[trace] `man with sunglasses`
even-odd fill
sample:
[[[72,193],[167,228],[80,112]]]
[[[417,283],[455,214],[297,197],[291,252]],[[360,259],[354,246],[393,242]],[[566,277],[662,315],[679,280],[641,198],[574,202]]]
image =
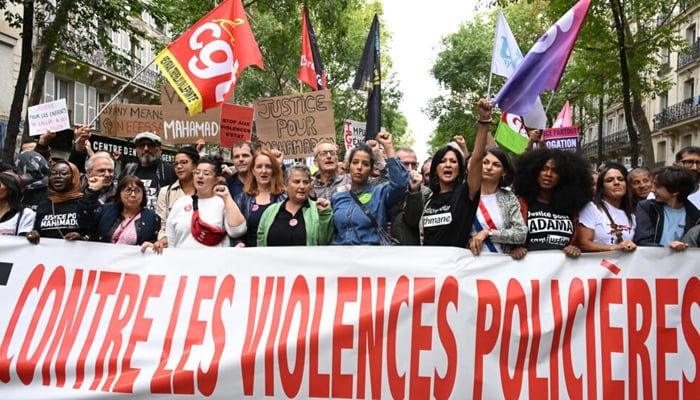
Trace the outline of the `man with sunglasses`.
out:
[[[160,188],[170,185],[177,179],[173,165],[161,159],[161,147],[162,143],[161,139],[157,134],[150,132],[141,132],[134,137],[134,143],[139,161],[127,164],[119,178],[129,175],[134,175],[140,178],[146,188],[147,204],[148,208],[155,210],[157,202],[157,195]]]
[[[696,186],[692,193],[688,196],[688,200],[696,207],[700,209],[700,190],[698,190],[698,182],[700,182],[700,147],[694,146],[688,146],[683,148],[678,152],[676,154],[676,161],[673,165],[689,169],[694,172],[696,180]]]

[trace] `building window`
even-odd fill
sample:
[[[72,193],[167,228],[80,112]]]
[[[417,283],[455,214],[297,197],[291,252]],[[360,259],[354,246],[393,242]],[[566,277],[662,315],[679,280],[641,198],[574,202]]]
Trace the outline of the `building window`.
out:
[[[659,109],[662,111],[668,108],[668,93],[667,91],[660,95],[659,100]]]
[[[680,147],[683,148],[690,146],[691,146],[692,142],[692,138],[690,134],[686,135],[685,135],[680,138]]]
[[[44,86],[44,91],[43,102],[45,103],[50,102],[55,100],[55,75],[51,72],[46,72]]]
[[[665,141],[661,141],[657,143],[656,153],[656,157],[657,165],[655,166],[665,166],[666,162],[666,143]]]
[[[74,97],[73,120],[74,125],[85,125],[88,123],[85,119],[86,88],[85,84],[79,82],[75,82],[74,89]]]
[[[694,79],[690,79],[684,82],[684,97],[686,100],[690,99],[692,100],[694,96]]]
[[[696,38],[696,25],[694,24],[692,25],[691,25],[686,29],[685,36],[688,43],[688,45],[693,46],[691,45],[695,44]]]

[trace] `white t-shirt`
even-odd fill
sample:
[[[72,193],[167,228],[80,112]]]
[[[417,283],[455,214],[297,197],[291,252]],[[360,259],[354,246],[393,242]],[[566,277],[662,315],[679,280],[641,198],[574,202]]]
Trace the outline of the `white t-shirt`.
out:
[[[17,213],[12,217],[5,221],[0,222],[0,235],[15,235],[32,232],[35,220],[35,212],[29,208],[24,208],[21,213],[21,219],[20,216],[20,212]]]
[[[191,233],[191,222],[193,211],[192,200],[192,196],[185,196],[178,199],[174,204],[167,218],[166,227],[166,235],[168,239],[168,247],[181,248],[205,248],[210,247],[198,242]],[[241,236],[240,227],[231,227],[226,221],[224,202],[220,197],[215,196],[207,199],[198,198],[198,206],[200,219],[210,225],[218,227],[220,229],[226,229],[228,235],[223,240],[216,246],[221,247],[227,247],[231,244],[228,236]]]
[[[618,243],[616,235],[611,226],[611,222],[603,210],[599,209],[593,202],[588,202],[579,215],[579,222],[586,227],[595,231],[593,241],[602,245],[615,245]],[[633,240],[636,225],[636,220],[633,213],[631,221],[630,221],[624,211],[617,208],[605,201],[603,202],[614,221],[622,232],[622,236],[623,240]]]
[[[496,193],[491,194],[482,194],[480,198],[480,202],[476,212],[475,219],[472,229],[471,235],[472,237],[482,230],[499,230],[503,228],[503,219],[496,198]],[[498,243],[483,241],[481,252],[503,253],[503,246]]]

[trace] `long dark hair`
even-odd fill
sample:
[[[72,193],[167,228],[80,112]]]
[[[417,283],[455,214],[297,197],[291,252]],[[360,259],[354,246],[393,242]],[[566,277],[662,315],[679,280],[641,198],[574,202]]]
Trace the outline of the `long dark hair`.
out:
[[[116,191],[116,195],[114,196],[113,201],[116,206],[120,212],[123,211],[124,205],[121,199],[121,195],[122,191],[132,184],[136,186],[141,189],[142,193],[142,199],[139,205],[142,210],[147,204],[147,193],[145,187],[143,183],[137,176],[133,175],[128,175],[121,178],[118,183]]]
[[[458,175],[452,187],[464,181],[466,177],[464,156],[456,148],[449,144],[439,149],[434,155],[431,162],[429,181],[430,188],[434,194],[440,193],[439,179],[437,175],[437,166],[441,163],[447,152],[451,151],[455,154],[458,161]]]
[[[592,188],[593,181],[590,172],[589,163],[576,153],[554,149],[542,148],[525,152],[516,159],[513,187],[515,194],[523,198],[529,204],[535,201],[539,195],[540,189],[538,182],[538,175],[548,161],[552,159],[559,175],[559,184],[552,190],[551,205],[555,211],[567,215],[572,216],[579,212],[593,197]]]
[[[627,183],[627,170],[623,165],[616,163],[607,163],[605,167],[599,172],[596,184],[596,190],[594,194],[593,201],[600,210],[603,210],[603,203],[605,176],[610,170],[618,170],[622,175],[626,185]],[[628,189],[625,193],[621,199],[620,205],[620,209],[624,211],[629,221],[632,221],[632,216],[634,213]]]
[[[11,212],[19,212],[23,207],[21,202],[22,198],[22,194],[21,185],[18,177],[13,175],[9,173],[2,172],[0,175],[0,182],[6,188],[7,196],[7,201]]]

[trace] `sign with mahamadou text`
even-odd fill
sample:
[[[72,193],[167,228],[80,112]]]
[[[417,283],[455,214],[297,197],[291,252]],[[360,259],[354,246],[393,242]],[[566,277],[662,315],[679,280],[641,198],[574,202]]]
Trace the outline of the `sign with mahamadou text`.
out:
[[[335,132],[333,110],[330,90],[323,90],[278,97],[259,99],[254,102],[254,115],[257,137],[264,147],[280,150],[287,158],[304,157],[314,155],[316,145],[322,138],[335,142]]]
[[[139,133],[148,131],[155,133],[162,137],[163,133],[163,113],[161,105],[153,105],[113,103],[104,109],[100,116],[100,133],[104,136],[110,137],[133,138]],[[104,103],[100,103],[100,109],[104,108]]]
[[[202,139],[207,143],[220,144],[220,127],[221,107],[211,108],[196,114],[191,117],[186,106],[173,88],[169,84],[165,83],[161,85],[161,102],[163,109],[163,142],[173,144],[195,144],[198,139]]]
[[[41,135],[47,131],[58,132],[66,129],[70,129],[70,120],[65,97],[58,100],[36,105],[28,108],[29,131],[31,136]]]
[[[221,138],[220,146],[223,148],[228,148],[232,147],[234,143],[244,141],[250,141],[253,121],[253,108],[239,105],[224,103],[221,108],[220,136]]]

